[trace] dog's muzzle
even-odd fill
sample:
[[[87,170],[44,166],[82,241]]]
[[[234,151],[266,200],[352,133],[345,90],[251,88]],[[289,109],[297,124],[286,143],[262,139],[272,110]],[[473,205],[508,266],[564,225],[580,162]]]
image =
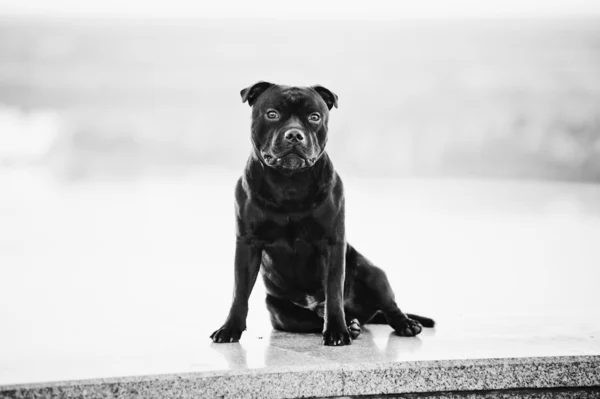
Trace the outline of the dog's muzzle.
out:
[[[295,128],[287,130],[283,134],[283,139],[288,142],[294,144],[301,143],[305,143],[306,141],[306,135],[302,130]]]
[[[303,129],[293,126],[279,132],[274,138],[274,148],[262,152],[262,157],[266,164],[273,167],[291,170],[300,170],[314,165],[318,157],[311,158],[306,152],[309,144],[309,139],[308,135]]]

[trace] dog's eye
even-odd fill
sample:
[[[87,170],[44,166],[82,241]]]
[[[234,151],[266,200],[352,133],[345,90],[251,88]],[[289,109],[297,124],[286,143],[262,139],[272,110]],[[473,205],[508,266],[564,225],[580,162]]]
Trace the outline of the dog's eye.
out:
[[[319,122],[321,120],[321,116],[317,113],[314,113],[309,116],[309,120],[312,122]]]
[[[273,110],[269,110],[266,114],[267,119],[274,120],[280,119],[279,118],[279,114],[278,112]]]

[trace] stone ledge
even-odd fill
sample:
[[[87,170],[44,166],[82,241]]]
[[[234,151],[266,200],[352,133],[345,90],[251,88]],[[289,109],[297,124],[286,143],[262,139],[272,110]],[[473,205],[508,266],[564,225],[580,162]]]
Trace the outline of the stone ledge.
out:
[[[412,361],[400,362],[364,363],[291,366],[272,369],[255,369],[102,379],[0,386],[0,398],[10,398],[154,398],[285,398],[372,395],[427,392],[458,391],[478,391],[526,388],[589,387],[600,386],[600,356],[567,356],[563,357],[543,357],[461,360]]]

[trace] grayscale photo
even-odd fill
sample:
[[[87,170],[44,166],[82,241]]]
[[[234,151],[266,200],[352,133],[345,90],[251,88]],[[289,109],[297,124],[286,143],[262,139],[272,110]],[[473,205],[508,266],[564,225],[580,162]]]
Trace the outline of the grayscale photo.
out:
[[[600,117],[600,3],[592,0],[321,1],[279,2],[273,0],[206,2],[186,0],[0,0],[0,398],[479,398],[600,399]]]

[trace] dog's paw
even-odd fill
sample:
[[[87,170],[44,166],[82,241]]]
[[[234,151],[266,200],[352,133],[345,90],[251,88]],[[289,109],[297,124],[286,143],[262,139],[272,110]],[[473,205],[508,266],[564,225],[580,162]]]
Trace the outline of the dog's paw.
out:
[[[328,330],[323,333],[323,344],[327,346],[338,346],[349,345],[352,343],[352,339],[349,330],[339,332],[335,331]]]
[[[233,328],[226,326],[224,326],[212,333],[210,337],[215,343],[225,343],[238,342],[242,334],[243,330],[238,328]]]
[[[349,324],[348,327],[348,331],[352,339],[355,339],[360,335],[361,331],[361,326],[358,320],[356,319],[352,319]]]
[[[394,329],[397,335],[408,337],[416,336],[422,331],[422,327],[420,323],[416,321],[409,318],[404,318],[396,322],[390,324]]]

